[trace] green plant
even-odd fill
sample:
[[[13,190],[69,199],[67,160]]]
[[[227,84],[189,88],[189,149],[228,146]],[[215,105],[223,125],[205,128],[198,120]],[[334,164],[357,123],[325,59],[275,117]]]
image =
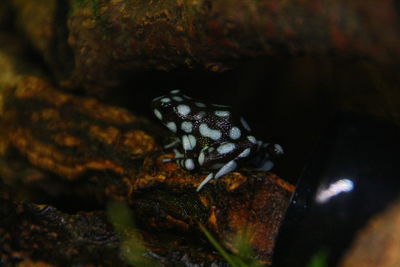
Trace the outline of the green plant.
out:
[[[138,232],[135,227],[132,213],[130,209],[126,203],[120,202],[110,202],[107,207],[107,213],[115,229],[120,237],[121,241],[121,254],[123,258],[126,262],[135,266],[159,266],[159,263],[153,260],[146,256],[147,252]]]
[[[327,261],[327,257],[328,255],[326,250],[320,250],[313,256],[307,266],[308,267],[326,267],[328,266]]]
[[[252,250],[250,242],[251,232],[250,228],[246,228],[233,238],[233,250],[235,251],[235,255],[227,251],[212,235],[202,224],[199,224],[200,228],[203,232],[209,241],[216,249],[225,260],[233,267],[259,267],[264,266],[258,262]]]

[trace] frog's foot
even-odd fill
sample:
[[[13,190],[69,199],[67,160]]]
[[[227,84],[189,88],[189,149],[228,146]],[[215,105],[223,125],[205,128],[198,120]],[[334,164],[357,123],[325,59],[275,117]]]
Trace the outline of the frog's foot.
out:
[[[165,158],[167,159],[163,159],[162,162],[164,163],[175,162],[183,158]]]
[[[176,149],[173,150],[175,154],[174,158],[169,158],[163,159],[163,163],[164,163],[170,162],[177,161],[184,158],[184,154],[183,154]]]
[[[217,179],[231,172],[236,169],[237,165],[236,161],[235,160],[231,160],[220,168],[214,176],[214,173],[210,173],[200,184],[197,188],[196,191],[199,192],[202,188],[205,185],[212,179]]]
[[[216,174],[215,173],[214,179],[217,179],[222,176],[235,170],[237,166],[237,164],[235,160],[231,160],[220,168]]]
[[[262,149],[267,152],[268,157],[272,156],[274,158],[278,157],[284,154],[284,151],[281,145],[272,143],[263,143],[261,146]]]
[[[194,170],[196,166],[194,160],[190,158],[179,158],[181,159],[177,159],[177,164],[181,167],[189,171],[190,171]]]
[[[274,164],[271,160],[265,160],[257,169],[257,170],[262,171],[269,171],[273,168]]]

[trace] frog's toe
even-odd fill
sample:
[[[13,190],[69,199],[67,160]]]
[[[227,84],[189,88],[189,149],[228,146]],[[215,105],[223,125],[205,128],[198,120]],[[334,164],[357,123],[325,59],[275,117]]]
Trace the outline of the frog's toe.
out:
[[[236,169],[237,165],[236,161],[234,160],[232,160],[230,161],[221,167],[215,175],[214,179],[217,179],[222,176],[231,172]]]
[[[258,170],[263,171],[269,171],[273,168],[274,164],[271,160],[265,160],[261,165],[261,166],[257,168]]]
[[[212,179],[214,178],[214,177],[213,173],[209,173],[207,177],[203,180],[197,188],[196,191],[199,192],[202,188],[204,186]]]
[[[163,146],[164,149],[169,149],[176,146],[180,143],[180,139],[179,138],[175,138],[172,142],[168,144]]]

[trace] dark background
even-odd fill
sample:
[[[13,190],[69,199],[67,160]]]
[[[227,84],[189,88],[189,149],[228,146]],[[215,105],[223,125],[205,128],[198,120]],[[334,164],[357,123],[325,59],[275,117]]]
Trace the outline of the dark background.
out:
[[[398,90],[398,79],[390,66],[378,65],[359,58],[324,56],[287,56],[289,57],[272,58],[268,57],[242,61],[236,69],[220,73],[190,70],[177,70],[169,72],[142,72],[126,79],[126,84],[104,98],[113,103],[124,106],[136,113],[147,117],[158,123],[149,107],[151,99],[175,89],[182,89],[187,95],[213,103],[231,105],[237,113],[243,115],[250,125],[256,137],[261,140],[277,142],[283,146],[286,153],[273,170],[283,178],[295,183],[304,166],[310,158],[321,135],[338,114],[345,112],[358,114],[395,124],[399,123],[400,94]]]

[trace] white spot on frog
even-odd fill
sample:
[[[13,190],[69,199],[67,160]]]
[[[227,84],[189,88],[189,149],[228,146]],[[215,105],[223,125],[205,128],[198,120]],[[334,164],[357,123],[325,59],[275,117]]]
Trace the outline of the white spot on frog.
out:
[[[229,134],[230,138],[235,140],[240,138],[241,134],[241,132],[239,128],[237,127],[232,127],[230,130]]]
[[[184,151],[191,150],[195,147],[197,142],[196,143],[196,138],[192,135],[186,135],[182,136],[182,143]]]
[[[230,112],[229,111],[225,111],[217,110],[219,111],[215,111],[214,114],[217,116],[222,117],[226,117],[230,115]]]
[[[243,158],[248,157],[251,151],[251,149],[249,148],[247,148],[241,152],[238,156],[239,158]]]
[[[205,137],[208,137],[214,140],[217,140],[221,138],[222,134],[220,130],[215,130],[208,127],[207,124],[203,123],[202,122],[199,127],[200,134]]]
[[[177,127],[175,123],[173,122],[168,122],[167,124],[166,122],[166,127],[172,131],[172,132],[176,133],[177,131]]]
[[[172,99],[178,102],[182,102],[183,100],[183,98],[179,96],[173,96]]]
[[[202,150],[199,155],[198,160],[198,161],[201,167],[204,163],[205,157],[205,156],[204,152],[202,151],[204,150]]]
[[[185,116],[189,114],[191,110],[189,106],[187,105],[181,104],[177,106],[177,110],[180,115]]]
[[[171,102],[171,99],[169,98],[162,98],[160,101],[160,102],[165,103]]]
[[[162,116],[161,112],[157,109],[154,109],[154,113],[156,117],[160,120],[162,120]]]
[[[198,107],[203,108],[207,106],[203,103],[201,102],[195,102],[195,105]]]
[[[225,144],[221,144],[217,149],[218,153],[223,154],[227,154],[233,151],[236,147],[236,145],[232,143],[223,143]]]
[[[257,141],[255,137],[253,136],[247,136],[247,138],[251,143],[256,144],[257,144]]]
[[[195,167],[195,165],[192,159],[186,159],[185,162],[185,168],[188,170],[193,170]]]
[[[188,121],[184,121],[183,123],[182,121],[181,128],[182,130],[187,133],[191,133],[193,129],[193,125],[192,123]]]

